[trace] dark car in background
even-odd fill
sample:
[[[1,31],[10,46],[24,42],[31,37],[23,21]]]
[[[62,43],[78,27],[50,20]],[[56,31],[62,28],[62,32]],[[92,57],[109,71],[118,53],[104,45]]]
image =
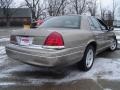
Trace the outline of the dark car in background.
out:
[[[38,20],[33,20],[31,24],[31,28],[36,28],[36,27],[41,25],[44,21],[43,19],[36,19]]]

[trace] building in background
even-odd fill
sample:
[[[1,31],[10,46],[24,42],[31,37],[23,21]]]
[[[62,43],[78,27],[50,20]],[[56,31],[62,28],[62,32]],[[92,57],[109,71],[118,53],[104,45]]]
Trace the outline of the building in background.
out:
[[[29,8],[9,8],[8,11],[9,13],[8,14],[10,15],[6,16],[4,9],[0,8],[0,26],[6,26],[8,21],[9,21],[9,25],[12,26],[22,26],[24,24],[24,20],[28,20],[28,22],[31,22],[32,20],[32,14]]]

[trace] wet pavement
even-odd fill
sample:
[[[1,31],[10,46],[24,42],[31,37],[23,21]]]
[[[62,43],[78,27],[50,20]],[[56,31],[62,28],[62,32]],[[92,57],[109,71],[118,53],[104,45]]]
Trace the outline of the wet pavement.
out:
[[[72,82],[68,84],[69,83],[59,85],[49,84],[47,84],[40,86],[39,85],[37,86],[26,85],[21,87],[22,86],[16,86],[12,87],[9,89],[7,90],[16,90],[17,87],[17,90],[104,90],[98,85],[97,84],[97,83],[92,80],[86,79],[78,81],[76,81]],[[5,90],[7,89],[2,89]]]
[[[119,83],[120,85],[120,73],[118,72],[120,68],[120,62],[119,55],[120,51],[118,50],[113,53],[107,51],[97,56],[93,67],[89,72],[83,72],[81,71],[75,66],[68,67],[66,70],[67,74],[62,74],[60,75],[53,71],[46,68],[43,68],[35,67],[18,62],[11,59],[7,57],[4,51],[4,49],[1,54],[0,61],[0,90],[41,90],[119,90],[120,88]],[[110,54],[114,56],[115,57],[109,57],[108,53],[109,54]],[[112,64],[113,64],[113,69],[110,68]],[[113,70],[115,67],[116,71],[114,72]],[[101,68],[99,68],[100,67],[101,65]],[[117,65],[118,63],[118,67]],[[108,68],[107,66],[108,64]],[[114,60],[116,61],[113,61]],[[105,65],[102,65],[103,64]],[[98,65],[98,68],[97,67]],[[107,70],[104,70],[105,69]]]
[[[76,65],[65,68],[64,70],[65,71],[60,74],[57,72],[53,70],[47,69],[49,68],[44,68],[36,67],[21,63],[11,59],[7,57],[4,46],[9,43],[6,39],[6,41],[0,42],[1,46],[0,47],[0,90],[120,90],[120,51],[119,49],[114,52],[112,52],[106,51],[98,55],[97,56],[93,67],[90,71],[86,72],[83,72],[79,70],[76,66]],[[5,37],[3,38],[7,38],[9,37]],[[3,34],[2,34],[3,36],[5,35]]]

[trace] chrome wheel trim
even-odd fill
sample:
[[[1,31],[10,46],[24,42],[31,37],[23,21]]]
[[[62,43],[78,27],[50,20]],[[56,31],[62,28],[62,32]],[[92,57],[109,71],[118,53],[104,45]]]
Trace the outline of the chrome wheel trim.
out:
[[[117,45],[116,40],[113,40],[113,42],[111,46],[110,47],[111,50],[115,50]]]
[[[94,60],[94,53],[92,49],[89,49],[89,50],[86,57],[86,67],[89,68],[91,67]]]

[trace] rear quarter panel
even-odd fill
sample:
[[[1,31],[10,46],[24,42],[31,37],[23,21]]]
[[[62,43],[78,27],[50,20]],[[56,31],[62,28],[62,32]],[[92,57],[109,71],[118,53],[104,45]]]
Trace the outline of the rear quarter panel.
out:
[[[84,52],[86,47],[90,42],[95,41],[94,36],[93,38],[93,33],[90,29],[90,28],[87,17],[83,17],[82,16],[81,21],[80,29],[78,29],[64,30],[59,32],[62,34],[65,44],[65,47],[68,48],[80,47]],[[78,48],[77,50],[79,50]]]

